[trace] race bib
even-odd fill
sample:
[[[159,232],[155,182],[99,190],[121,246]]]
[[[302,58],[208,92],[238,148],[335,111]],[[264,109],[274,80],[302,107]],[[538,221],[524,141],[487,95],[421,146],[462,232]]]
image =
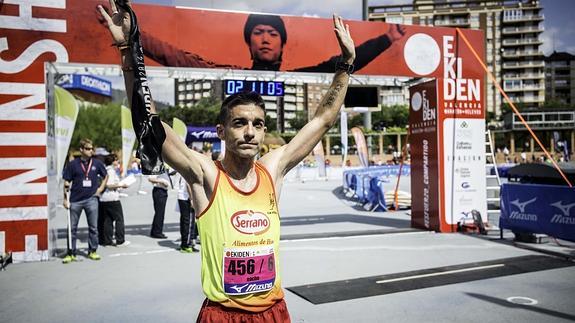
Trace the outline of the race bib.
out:
[[[229,295],[240,295],[268,291],[272,289],[275,281],[275,265],[274,248],[269,246],[262,248],[224,248],[223,263],[223,280],[224,292]]]
[[[92,185],[92,181],[90,180],[83,180],[83,187],[91,187]]]

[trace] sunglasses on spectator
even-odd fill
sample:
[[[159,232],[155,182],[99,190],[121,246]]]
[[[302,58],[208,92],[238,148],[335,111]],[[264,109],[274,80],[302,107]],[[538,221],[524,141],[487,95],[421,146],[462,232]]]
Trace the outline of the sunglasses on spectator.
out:
[[[93,150],[93,147],[83,147],[84,150]]]

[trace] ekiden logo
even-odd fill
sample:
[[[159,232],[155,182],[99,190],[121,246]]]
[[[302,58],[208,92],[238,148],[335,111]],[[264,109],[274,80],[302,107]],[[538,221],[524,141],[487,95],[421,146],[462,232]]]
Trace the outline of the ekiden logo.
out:
[[[243,210],[237,212],[233,214],[230,220],[232,225],[235,229],[241,233],[246,234],[250,234],[257,235],[261,234],[265,232],[269,229],[270,225],[270,221],[266,214],[260,212],[249,210]]]
[[[515,206],[520,210],[518,211],[512,211],[509,217],[510,219],[536,222],[538,218],[536,214],[526,213],[526,209],[527,205],[534,203],[537,199],[537,197],[533,197],[535,198],[525,201],[521,202],[519,199],[509,202],[513,205]]]
[[[558,201],[550,205],[560,210],[562,214],[554,214],[550,221],[551,223],[562,224],[566,224],[575,225],[575,217],[571,217],[571,210],[575,205],[575,203],[574,203],[563,205],[563,201]]]

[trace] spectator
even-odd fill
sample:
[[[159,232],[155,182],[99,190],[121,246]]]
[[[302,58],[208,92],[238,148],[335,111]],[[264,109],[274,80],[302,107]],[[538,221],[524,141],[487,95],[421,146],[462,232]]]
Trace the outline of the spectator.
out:
[[[94,260],[100,260],[100,256],[96,253],[98,246],[98,231],[97,227],[98,215],[98,198],[105,188],[108,177],[106,169],[100,161],[92,157],[94,151],[94,147],[90,139],[82,139],[80,142],[80,157],[70,162],[63,172],[64,186],[64,207],[69,210],[71,235],[67,253],[62,262],[66,264],[77,260],[77,252],[76,248],[77,238],[77,229],[80,216],[83,210],[85,212],[89,228],[88,247],[88,258]],[[69,201],[68,199],[68,191],[70,191]]]
[[[180,231],[181,237],[180,252],[187,253],[198,252],[199,250],[195,248],[194,240],[196,239],[195,216],[195,211],[191,204],[191,188],[187,183],[183,176],[179,175],[178,184],[179,189],[178,192],[178,205],[180,213]]]
[[[154,205],[154,216],[151,229],[150,236],[157,239],[165,239],[168,237],[163,233],[163,229],[165,214],[165,207],[167,202],[168,192],[168,188],[173,188],[173,183],[172,185],[171,179],[167,171],[159,175],[154,175],[149,177],[148,180],[154,185],[152,193]]]
[[[525,151],[523,151],[523,153],[522,151],[520,155],[521,157],[521,161],[522,163],[526,163],[527,161],[527,155]]]
[[[99,210],[99,222],[102,221],[102,232],[100,232],[100,245],[105,246],[126,246],[131,243],[125,239],[125,226],[122,206],[120,200],[120,196],[119,189],[129,187],[125,184],[121,184],[117,171],[119,161],[115,154],[110,154],[104,159],[108,176],[108,181],[100,199]],[[113,233],[114,231],[115,243],[113,240]]]

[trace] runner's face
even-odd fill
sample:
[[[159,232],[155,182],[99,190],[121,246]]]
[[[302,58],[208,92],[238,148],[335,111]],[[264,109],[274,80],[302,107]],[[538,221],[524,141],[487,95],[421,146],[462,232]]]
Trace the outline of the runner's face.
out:
[[[282,43],[280,34],[276,29],[268,25],[260,25],[255,26],[252,31],[250,38],[250,50],[254,60],[265,62],[274,63],[279,61],[282,51]]]
[[[218,134],[221,139],[225,141],[226,153],[234,154],[242,158],[252,158],[258,154],[266,132],[264,111],[259,107],[253,104],[246,105],[238,105],[232,108],[229,112],[228,118],[224,126],[218,124]]]

